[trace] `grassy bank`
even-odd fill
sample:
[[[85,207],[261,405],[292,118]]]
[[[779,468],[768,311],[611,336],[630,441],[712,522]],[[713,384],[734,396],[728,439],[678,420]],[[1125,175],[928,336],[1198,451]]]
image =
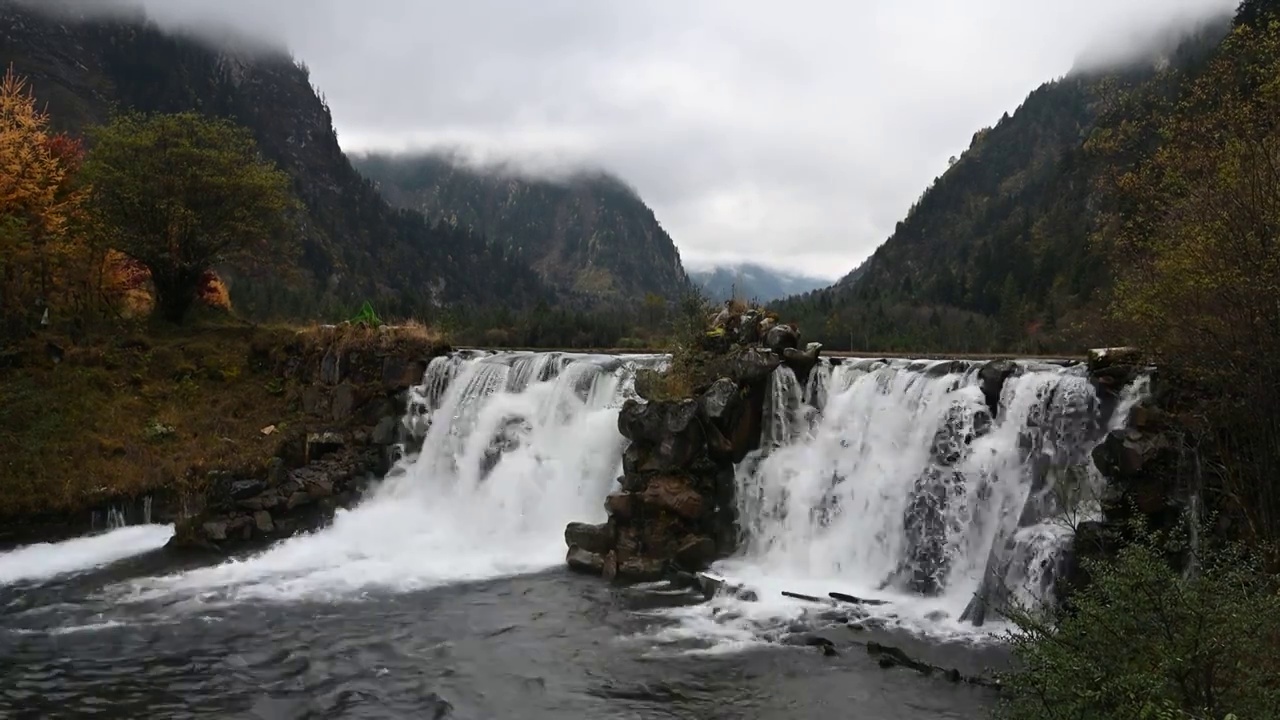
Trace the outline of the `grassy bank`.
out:
[[[286,397],[284,385],[274,372],[272,353],[295,339],[297,328],[205,324],[179,328],[124,326],[98,331],[74,344],[69,337],[50,335],[30,339],[19,345],[18,367],[0,368],[0,515],[74,511],[111,496],[137,494],[164,486],[177,487],[201,477],[208,468],[239,468],[264,463],[276,450],[278,439],[261,431],[272,424],[280,431],[297,419]]]
[[[140,324],[101,328],[76,339],[55,333],[42,334],[5,349],[0,359],[0,517],[80,511],[112,497],[131,496],[163,488],[183,495],[200,491],[211,470],[226,470],[247,476],[259,474],[269,459],[310,429],[330,429],[332,418],[304,416],[299,398],[303,387],[317,381],[314,375],[324,351],[419,354],[443,343],[439,335],[419,325],[380,330],[349,326],[253,326],[228,319],[206,320],[181,327]]]

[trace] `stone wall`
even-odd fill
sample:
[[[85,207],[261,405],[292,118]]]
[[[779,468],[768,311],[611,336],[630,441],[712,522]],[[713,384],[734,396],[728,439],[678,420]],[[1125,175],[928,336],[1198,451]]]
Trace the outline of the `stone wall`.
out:
[[[790,326],[778,325],[761,311],[752,308],[739,313],[727,309],[711,321],[709,330],[661,377],[642,370],[635,385],[640,398],[626,401],[618,417],[619,432],[630,441],[622,457],[624,473],[619,480],[620,489],[606,498],[607,522],[599,525],[572,523],[565,529],[569,567],[622,582],[656,580],[675,572],[697,572],[734,551],[738,534],[733,466],[760,445],[764,406],[770,374],[785,362],[803,380],[817,361],[820,346],[815,343],[800,351],[800,333]],[[685,397],[671,397],[670,387],[689,388]]]
[[[272,351],[275,372],[300,420],[285,428],[262,428],[264,434],[279,436],[276,454],[256,471],[215,470],[207,475],[197,496],[187,499],[184,517],[179,521],[170,547],[229,551],[245,544],[262,543],[317,529],[330,522],[337,508],[354,505],[370,482],[383,476],[397,458],[404,436],[402,421],[407,408],[409,388],[420,383],[430,358],[449,352],[449,346],[409,329],[387,327],[371,330],[337,326],[301,333],[295,342]]]

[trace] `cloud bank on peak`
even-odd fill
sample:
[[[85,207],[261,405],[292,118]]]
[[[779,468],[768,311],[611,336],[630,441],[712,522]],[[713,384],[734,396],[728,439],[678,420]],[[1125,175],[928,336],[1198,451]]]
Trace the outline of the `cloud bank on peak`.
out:
[[[751,261],[834,277],[853,268],[883,241],[920,193],[967,145],[973,133],[1016,107],[1034,87],[1094,58],[1122,57],[1149,29],[1232,12],[1237,0],[986,0],[891,3],[872,0],[803,0],[785,5],[761,0],[708,0],[680,3],[605,3],[594,0],[541,0],[535,4],[502,0],[381,0],[363,3],[329,0],[138,0],[160,24],[192,28],[228,26],[286,46],[308,64],[330,103],[344,148],[355,151],[460,148],[481,163],[510,162],[541,173],[584,167],[606,169],[637,189],[692,262]],[[119,6],[117,0],[78,0],[81,6]]]

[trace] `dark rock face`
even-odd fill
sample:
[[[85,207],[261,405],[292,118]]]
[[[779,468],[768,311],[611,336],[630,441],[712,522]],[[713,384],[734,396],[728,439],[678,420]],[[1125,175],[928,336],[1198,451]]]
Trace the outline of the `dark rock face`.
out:
[[[982,392],[986,403],[993,417],[998,417],[1000,408],[1000,400],[1004,384],[1008,378],[1018,373],[1018,365],[1011,360],[996,360],[988,363],[979,370],[979,376]]]
[[[586,574],[598,576],[603,574],[605,565],[605,558],[599,554],[584,549],[576,545],[570,545],[567,555],[566,561],[571,570]]]
[[[567,561],[578,569],[594,573],[595,561],[586,554],[603,556],[600,574],[611,580],[630,582],[659,579],[672,572],[697,572],[732,551],[737,538],[733,464],[759,446],[766,381],[783,360],[778,354],[754,347],[731,345],[714,366],[726,374],[706,384],[695,397],[673,400],[655,400],[658,375],[637,374],[637,393],[649,401],[627,400],[618,414],[618,431],[631,442],[624,452],[621,490],[610,494],[604,503],[610,522],[597,526],[572,523],[566,528],[566,543],[571,549]],[[761,314],[732,315],[727,307],[717,317],[718,327],[728,329],[713,338],[722,343],[725,337],[760,334]]]
[[[566,527],[565,534],[566,544],[572,547],[576,546],[590,553],[606,553],[614,545],[612,528],[608,523],[596,525],[576,522],[572,522]]]
[[[786,349],[798,349],[800,339],[798,330],[789,325],[782,324],[771,327],[764,335],[763,345],[774,353],[781,356]]]
[[[820,343],[811,343],[804,352],[794,348],[785,348],[782,353],[784,362],[791,369],[802,384],[807,382],[809,375],[818,362],[819,354],[822,347]]]

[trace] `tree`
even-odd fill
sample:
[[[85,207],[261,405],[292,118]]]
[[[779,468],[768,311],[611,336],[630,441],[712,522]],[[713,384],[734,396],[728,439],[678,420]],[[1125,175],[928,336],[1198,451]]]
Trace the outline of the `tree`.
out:
[[[256,262],[286,259],[290,226],[288,221],[293,205],[288,176],[260,156],[250,132],[225,120],[206,118],[193,112],[170,115],[125,115],[92,132],[93,147],[85,166],[85,174],[92,182],[91,207],[111,245],[135,259],[149,270],[156,298],[155,312],[166,321],[181,323],[201,289],[202,281],[215,265],[236,261]]]
[[[1154,99],[1149,121],[1155,129],[1134,131],[1117,158],[1139,158],[1116,175],[1115,186],[1119,211],[1111,229],[1117,277],[1112,318],[1136,343],[1154,352],[1163,372],[1198,390],[1199,441],[1208,443],[1214,461],[1207,469],[1217,480],[1214,500],[1224,500],[1254,539],[1280,539],[1280,485],[1273,470],[1280,462],[1280,388],[1275,381],[1280,375],[1280,22],[1264,26],[1238,25],[1203,72],[1173,100]]]
[[[25,81],[10,68],[0,82],[0,313],[14,318],[25,310],[36,296],[47,305],[53,292],[55,255],[71,255],[60,245],[67,236],[68,227],[83,199],[74,179],[82,155],[79,143],[65,136],[50,132],[48,116],[36,108],[35,99]]]

